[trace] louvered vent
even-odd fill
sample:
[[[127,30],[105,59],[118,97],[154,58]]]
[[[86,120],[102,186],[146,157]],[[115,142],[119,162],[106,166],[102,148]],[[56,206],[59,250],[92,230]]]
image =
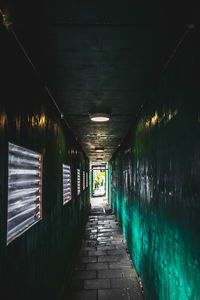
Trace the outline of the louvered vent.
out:
[[[83,190],[85,190],[85,171],[83,171]]]
[[[70,166],[66,165],[63,164],[63,204],[64,204],[71,200],[72,199],[71,194],[71,170]]]
[[[81,190],[80,183],[80,169],[77,169],[77,195],[80,195]]]
[[[15,145],[11,143],[8,143],[8,204],[7,227],[7,245],[15,238],[21,234],[31,226],[37,222],[42,218],[42,208],[41,204],[42,188],[42,157],[40,154],[22,147]]]

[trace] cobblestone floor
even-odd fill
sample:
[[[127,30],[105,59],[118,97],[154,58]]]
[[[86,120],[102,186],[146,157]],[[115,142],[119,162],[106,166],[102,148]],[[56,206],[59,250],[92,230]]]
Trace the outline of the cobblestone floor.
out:
[[[70,300],[135,300],[144,300],[138,281],[136,272],[128,254],[125,240],[118,222],[108,205],[103,208],[93,208],[90,215],[86,228],[84,240],[83,240],[79,258],[72,277],[71,284]]]

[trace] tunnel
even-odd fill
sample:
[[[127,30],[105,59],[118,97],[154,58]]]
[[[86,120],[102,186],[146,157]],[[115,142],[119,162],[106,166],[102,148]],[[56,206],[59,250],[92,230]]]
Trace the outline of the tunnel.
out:
[[[199,10],[195,3],[176,0],[171,1],[57,0],[24,1],[2,0],[0,4],[0,235],[0,299],[5,300],[150,300],[200,300],[200,77],[200,43]]]

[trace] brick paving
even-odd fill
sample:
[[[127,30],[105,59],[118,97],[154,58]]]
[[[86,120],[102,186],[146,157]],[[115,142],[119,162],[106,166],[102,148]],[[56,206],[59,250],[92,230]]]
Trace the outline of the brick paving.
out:
[[[70,300],[135,300],[144,300],[144,298],[138,282],[138,278],[127,250],[126,242],[122,233],[120,226],[110,208],[107,206],[103,208],[92,208],[86,227],[85,234],[80,252],[79,258],[74,270],[70,287]]]

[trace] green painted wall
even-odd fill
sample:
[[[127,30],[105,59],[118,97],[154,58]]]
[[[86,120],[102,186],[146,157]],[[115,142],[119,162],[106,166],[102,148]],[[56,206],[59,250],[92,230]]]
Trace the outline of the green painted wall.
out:
[[[135,126],[132,126],[131,130],[119,151],[115,154],[110,162],[111,182],[110,200],[112,207],[121,223],[135,267],[142,280],[146,299],[150,300],[195,300],[200,299],[200,171],[200,103],[199,76],[200,58],[199,35],[195,32],[189,34],[165,73],[157,89],[138,117]]]
[[[16,299],[24,300],[31,299],[57,299],[63,285],[67,285],[73,263],[81,241],[81,231],[88,214],[90,206],[89,199],[89,187],[77,198],[76,191],[76,168],[89,171],[89,163],[78,143],[74,139],[72,134],[61,119],[44,88],[44,84],[40,81],[8,32],[2,27],[0,31],[1,49],[1,76],[0,115],[0,278],[1,292],[5,300]],[[6,223],[7,201],[7,149],[8,141],[36,151],[43,154],[43,195],[42,199],[43,219],[6,246]],[[72,200],[63,207],[62,200],[62,163],[70,164],[72,169],[72,179],[73,185]],[[82,189],[82,170],[81,172],[81,191]]]
[[[90,197],[93,197],[93,170],[90,170]]]
[[[105,181],[106,192],[106,196],[108,199],[109,187],[109,177],[108,168],[108,164],[106,165],[106,169],[105,176],[106,174]]]

